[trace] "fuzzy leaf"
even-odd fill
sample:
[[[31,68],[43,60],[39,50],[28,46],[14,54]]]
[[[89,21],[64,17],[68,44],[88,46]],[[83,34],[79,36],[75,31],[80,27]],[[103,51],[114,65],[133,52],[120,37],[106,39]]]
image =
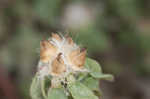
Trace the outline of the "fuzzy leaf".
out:
[[[85,79],[82,83],[88,87],[88,88],[92,90],[97,90],[95,91],[99,90],[99,80],[97,79],[91,78],[93,77],[89,77]]]
[[[94,77],[95,78],[103,79],[108,80],[113,80],[113,76],[109,74],[104,74],[103,75],[102,70],[99,63],[96,61],[92,59],[88,58],[86,58],[85,67],[90,71],[90,75]]]
[[[114,76],[110,74],[103,74],[98,77],[101,79],[108,80],[109,81],[113,81],[114,80]]]
[[[77,80],[80,81],[84,79],[84,77],[85,79],[88,74],[89,73],[83,72],[85,73],[82,72],[78,74]]]
[[[100,66],[99,63],[92,59],[88,58],[86,58],[85,67],[89,70],[91,75],[96,78],[100,78],[98,77],[102,75],[102,71]]]
[[[43,99],[41,89],[41,84],[40,79],[36,78],[38,77],[36,75],[33,79],[30,89],[30,94],[32,98],[33,99]]]
[[[98,97],[94,95],[94,93],[87,87],[81,83],[80,82],[76,82],[68,86],[68,88],[74,99],[98,99]]]
[[[49,89],[48,94],[48,99],[68,99],[65,93],[64,94],[64,90],[61,88],[51,88],[53,89]]]

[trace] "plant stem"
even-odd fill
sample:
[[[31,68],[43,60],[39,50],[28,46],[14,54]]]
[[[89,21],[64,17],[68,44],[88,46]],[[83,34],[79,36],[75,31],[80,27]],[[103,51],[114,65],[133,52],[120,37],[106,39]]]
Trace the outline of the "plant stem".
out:
[[[45,85],[44,81],[46,79],[44,79],[42,80],[41,81],[41,88],[42,94],[45,99],[49,99],[48,98],[45,91]]]

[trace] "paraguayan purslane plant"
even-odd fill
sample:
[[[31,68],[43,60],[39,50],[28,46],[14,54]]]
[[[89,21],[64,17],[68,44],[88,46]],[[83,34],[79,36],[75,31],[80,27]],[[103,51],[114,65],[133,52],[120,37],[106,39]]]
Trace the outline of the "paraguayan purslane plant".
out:
[[[96,61],[92,59],[87,57],[86,54],[87,53],[86,49],[81,49],[78,45],[73,42],[72,38],[67,36],[68,37],[57,35],[59,34],[52,33],[52,38],[51,36],[48,40],[44,40],[40,42],[40,60],[39,60],[37,73],[33,79],[30,90],[30,94],[32,98],[33,99],[98,99],[100,96],[99,81],[100,79],[113,80],[113,76],[109,74],[103,74],[100,65]]]

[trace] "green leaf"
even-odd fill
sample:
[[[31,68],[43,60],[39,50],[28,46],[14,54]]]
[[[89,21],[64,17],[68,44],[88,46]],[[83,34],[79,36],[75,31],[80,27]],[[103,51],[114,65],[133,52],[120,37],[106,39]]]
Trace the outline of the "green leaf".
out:
[[[48,95],[48,99],[68,99],[65,93],[64,94],[64,89],[60,88],[51,88],[50,90],[49,88]]]
[[[94,90],[99,90],[99,80],[97,79],[91,78],[93,77],[89,77],[85,79],[82,83],[88,87],[89,89]]]
[[[84,77],[85,79],[88,74],[89,73],[84,72],[80,72],[78,75],[77,80],[80,81],[84,79]]]
[[[102,70],[99,63],[96,61],[92,59],[88,58],[86,58],[85,67],[90,71],[90,75],[95,78],[103,79],[108,80],[113,80],[113,76],[109,74],[104,74],[103,75]]]
[[[98,77],[101,79],[108,80],[109,81],[113,81],[114,80],[114,76],[110,74],[103,74]]]
[[[41,90],[41,86],[40,79],[36,78],[38,77],[36,75],[33,79],[30,89],[30,94],[32,98],[33,99],[43,99]]]
[[[102,96],[101,93],[99,86],[99,80],[92,77],[88,77],[82,81],[83,84],[93,91],[95,95],[99,97]]]
[[[87,87],[81,83],[80,82],[76,82],[68,86],[68,88],[74,99],[98,99],[98,97],[94,95],[94,93]]]
[[[95,77],[96,78],[100,78],[98,77],[102,75],[102,71],[100,66],[99,63],[92,59],[88,58],[86,58],[85,66],[90,72],[91,76]]]

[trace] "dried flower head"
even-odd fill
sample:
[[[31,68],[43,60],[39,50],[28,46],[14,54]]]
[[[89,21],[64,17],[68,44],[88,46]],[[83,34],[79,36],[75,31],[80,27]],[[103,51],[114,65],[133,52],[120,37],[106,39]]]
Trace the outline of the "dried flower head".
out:
[[[40,77],[45,77],[43,76],[50,75],[56,77],[64,77],[70,73],[77,73],[75,72],[84,70],[84,66],[86,54],[86,50],[84,49],[80,49],[80,47],[76,45],[73,41],[71,37],[67,37],[61,36],[55,33],[52,33],[52,37],[51,37],[47,40],[42,40],[40,46],[41,46],[40,51],[40,56],[39,69],[38,69]]]
[[[86,57],[86,49],[82,49],[77,45],[74,43],[71,37],[61,36],[57,34],[53,33],[51,37],[47,40],[45,40],[41,41],[40,46],[40,60],[38,66],[38,71],[34,78],[32,82],[30,91],[32,99],[52,99],[56,98],[60,99],[64,98],[65,99],[98,99],[97,95],[98,96],[102,94],[99,93],[99,79],[102,79],[113,80],[113,76],[109,74],[103,74],[103,73],[99,64],[94,60],[88,57]]]

